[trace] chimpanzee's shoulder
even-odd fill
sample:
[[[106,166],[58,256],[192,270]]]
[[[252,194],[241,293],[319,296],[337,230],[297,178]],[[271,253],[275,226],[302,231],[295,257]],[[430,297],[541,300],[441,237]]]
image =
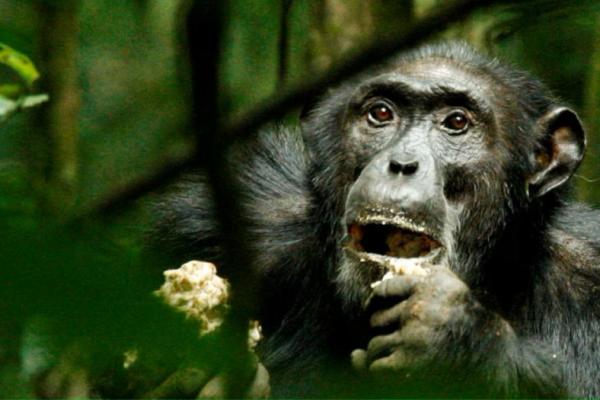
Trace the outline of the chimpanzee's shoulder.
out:
[[[567,204],[558,211],[553,220],[550,229],[552,240],[568,245],[570,243],[581,245],[585,245],[590,252],[598,255],[600,252],[600,211],[585,204],[572,202]]]
[[[299,130],[281,126],[271,126],[264,129],[253,138],[236,143],[228,155],[229,168],[238,184],[238,200],[247,218],[249,234],[260,249],[260,263],[268,268],[282,258],[283,254],[295,253],[304,247],[312,231],[309,218],[310,202],[307,173],[307,157]],[[148,236],[151,245],[170,253],[179,263],[196,258],[221,264],[221,243],[215,203],[209,181],[203,171],[196,171],[183,178],[165,195],[156,202],[153,211],[157,220]]]
[[[550,252],[553,261],[555,276],[558,280],[557,285],[566,288],[568,293],[577,299],[587,302],[591,302],[600,295],[600,211],[586,205],[578,203],[570,203],[557,214],[549,230]],[[600,312],[600,306],[594,306],[595,311]]]

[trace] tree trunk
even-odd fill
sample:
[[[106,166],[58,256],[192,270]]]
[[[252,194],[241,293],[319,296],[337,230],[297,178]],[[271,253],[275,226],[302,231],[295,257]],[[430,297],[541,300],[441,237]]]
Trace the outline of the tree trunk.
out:
[[[37,5],[40,21],[40,68],[42,72],[42,89],[50,95],[50,102],[40,110],[41,123],[35,139],[40,141],[45,148],[43,152],[45,156],[38,160],[37,170],[34,178],[40,191],[41,204],[44,210],[58,216],[65,216],[73,204],[77,188],[79,163],[78,156],[79,128],[78,117],[81,96],[79,84],[77,59],[78,45],[78,0],[66,0],[59,2],[41,1]]]
[[[413,14],[413,6],[412,1],[374,0],[369,1],[355,0],[315,0],[313,3],[311,19],[312,23],[310,35],[311,41],[309,58],[311,70],[321,72],[338,62],[346,55],[357,50],[380,37],[394,34],[412,22]]]

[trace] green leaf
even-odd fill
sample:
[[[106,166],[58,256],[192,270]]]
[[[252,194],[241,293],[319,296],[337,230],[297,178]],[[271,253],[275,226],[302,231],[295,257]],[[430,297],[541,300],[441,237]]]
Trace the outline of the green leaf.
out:
[[[12,100],[8,98],[1,96],[0,97],[0,123],[3,122],[18,109],[18,105],[17,101]]]
[[[50,97],[46,94],[37,94],[35,95],[31,95],[23,97],[20,100],[20,108],[28,108],[33,107],[48,101]]]
[[[10,99],[15,100],[21,96],[25,90],[22,84],[14,83],[8,83],[6,84],[0,84],[0,95]]]
[[[0,95],[0,123],[4,122],[9,117],[16,112],[22,109],[36,106],[49,100],[48,94],[38,94],[36,95],[23,96],[16,100],[11,99]]]
[[[29,88],[30,88],[35,81],[40,77],[39,73],[34,65],[28,57],[21,53],[20,53],[6,45],[0,43],[0,64],[4,64],[16,72]]]

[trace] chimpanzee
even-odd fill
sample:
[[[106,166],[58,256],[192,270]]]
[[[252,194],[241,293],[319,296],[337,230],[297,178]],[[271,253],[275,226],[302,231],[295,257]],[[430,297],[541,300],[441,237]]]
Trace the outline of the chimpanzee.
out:
[[[578,116],[552,96],[542,84],[525,73],[480,55],[463,43],[445,43],[423,47],[407,53],[328,92],[305,113],[299,130],[280,128],[265,129],[254,143],[238,146],[230,157],[243,190],[240,199],[250,218],[250,232],[262,286],[259,316],[266,337],[259,355],[269,371],[274,393],[283,396],[322,395],[318,388],[335,388],[329,394],[348,396],[365,381],[377,383],[369,388],[379,395],[513,397],[600,396],[600,213],[568,199],[568,181],[582,160],[585,144],[584,132]],[[182,185],[161,207],[156,236],[181,259],[220,260],[219,232],[208,187],[200,174]]]

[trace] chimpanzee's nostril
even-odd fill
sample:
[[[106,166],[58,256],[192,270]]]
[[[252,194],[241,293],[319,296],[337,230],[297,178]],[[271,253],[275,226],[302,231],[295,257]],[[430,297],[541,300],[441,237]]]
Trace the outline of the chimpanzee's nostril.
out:
[[[411,175],[415,173],[417,171],[418,167],[418,162],[416,161],[411,161],[413,162],[405,163],[403,167],[402,172],[405,175]]]
[[[395,174],[399,174],[403,172],[403,167],[402,163],[398,162],[394,160],[391,160],[389,164],[389,169],[391,173]]]
[[[418,161],[405,162],[405,163],[394,160],[390,160],[389,167],[389,171],[393,174],[398,175],[396,174],[410,175],[414,174],[418,168]]]

